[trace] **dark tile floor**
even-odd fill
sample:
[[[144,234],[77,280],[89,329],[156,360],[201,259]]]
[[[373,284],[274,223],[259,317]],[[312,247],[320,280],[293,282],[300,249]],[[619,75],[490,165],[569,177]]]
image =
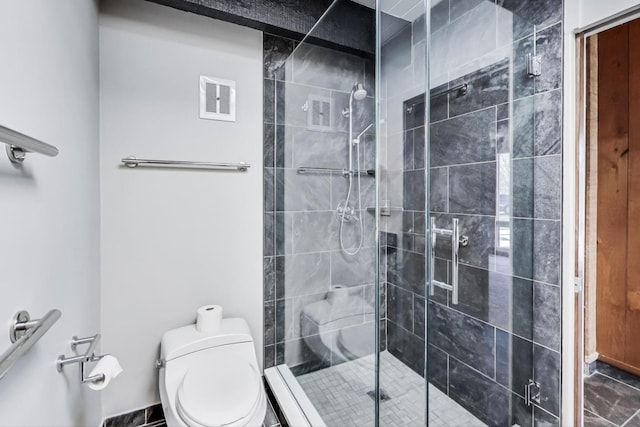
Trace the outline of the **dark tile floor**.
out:
[[[609,365],[598,361],[595,373],[585,379],[585,404],[584,423],[585,427],[596,426],[608,426],[640,427],[640,377],[633,375]]]

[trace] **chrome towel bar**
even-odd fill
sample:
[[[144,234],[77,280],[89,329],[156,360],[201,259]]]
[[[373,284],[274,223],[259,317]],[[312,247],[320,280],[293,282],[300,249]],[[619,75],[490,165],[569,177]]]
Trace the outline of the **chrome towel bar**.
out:
[[[56,147],[6,127],[0,125],[0,142],[6,143],[6,151],[9,158],[13,163],[20,163],[24,161],[27,152],[37,153],[53,157],[54,156],[58,155],[59,151]]]
[[[297,169],[297,174],[321,174],[325,173],[327,174],[334,173],[338,173],[344,176],[349,176],[351,172],[347,169],[343,169],[331,168],[318,167],[302,166]],[[371,169],[367,170],[361,170],[353,171],[353,174],[367,175],[371,176],[375,176],[375,170]]]
[[[121,160],[122,164],[131,168],[135,168],[139,166],[177,168],[198,169],[221,170],[235,170],[243,172],[246,172],[251,165],[243,162],[233,163],[205,162],[168,160],[146,159],[139,159],[133,156],[129,156]]]
[[[28,311],[20,311],[14,317],[10,330],[10,338],[13,345],[0,356],[0,380],[21,357],[42,337],[61,316],[61,311],[54,309],[48,312],[40,319],[31,321]]]
[[[78,345],[89,344],[88,348],[83,355],[80,355],[67,357],[63,355],[59,356],[56,363],[58,372],[61,372],[66,364],[80,363],[81,382],[86,383],[98,381],[102,381],[105,379],[104,374],[86,377],[85,372],[85,364],[89,362],[94,362],[100,360],[103,356],[95,356],[95,350],[100,340],[101,336],[99,333],[93,336],[83,338],[73,337],[70,346],[73,351],[76,351]]]

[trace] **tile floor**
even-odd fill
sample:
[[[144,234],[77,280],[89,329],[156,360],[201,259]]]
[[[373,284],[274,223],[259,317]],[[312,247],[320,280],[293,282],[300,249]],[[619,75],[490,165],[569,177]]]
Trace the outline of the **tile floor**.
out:
[[[299,383],[322,417],[328,427],[356,427],[374,426],[374,400],[367,394],[374,389],[374,355],[362,358],[297,377]],[[389,400],[382,400],[380,408],[380,425],[411,427],[425,425],[424,418],[425,411],[424,404],[425,384],[424,379],[389,353],[384,351],[381,355],[381,389],[389,396]],[[433,386],[429,385],[429,425],[436,427],[460,426],[471,427],[485,425],[463,408]]]
[[[585,380],[585,427],[597,426],[610,427],[616,426],[633,427],[640,427],[640,377],[628,373],[601,362],[597,362],[596,372]]]

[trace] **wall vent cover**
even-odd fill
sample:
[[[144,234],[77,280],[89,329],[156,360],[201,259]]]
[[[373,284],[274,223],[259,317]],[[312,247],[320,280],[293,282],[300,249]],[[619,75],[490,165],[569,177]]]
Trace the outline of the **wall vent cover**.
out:
[[[214,77],[200,76],[200,119],[206,119],[228,121],[236,121],[236,82],[234,81]]]

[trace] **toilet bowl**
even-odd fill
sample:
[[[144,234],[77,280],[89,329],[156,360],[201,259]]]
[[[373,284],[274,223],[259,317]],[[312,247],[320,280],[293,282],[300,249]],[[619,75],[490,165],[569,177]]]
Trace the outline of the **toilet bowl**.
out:
[[[161,343],[161,359],[163,363],[159,373],[159,390],[162,404],[168,426],[190,427],[247,426],[261,426],[266,412],[266,396],[252,338],[246,320],[239,318],[223,319],[220,327],[214,332],[197,332],[195,324],[168,331],[163,335]]]
[[[375,337],[374,308],[358,295],[350,295],[348,289],[342,288],[330,292],[325,299],[308,304],[301,310],[300,321],[301,333],[306,346],[321,360],[328,364],[334,364],[360,358],[373,353],[375,349]]]

